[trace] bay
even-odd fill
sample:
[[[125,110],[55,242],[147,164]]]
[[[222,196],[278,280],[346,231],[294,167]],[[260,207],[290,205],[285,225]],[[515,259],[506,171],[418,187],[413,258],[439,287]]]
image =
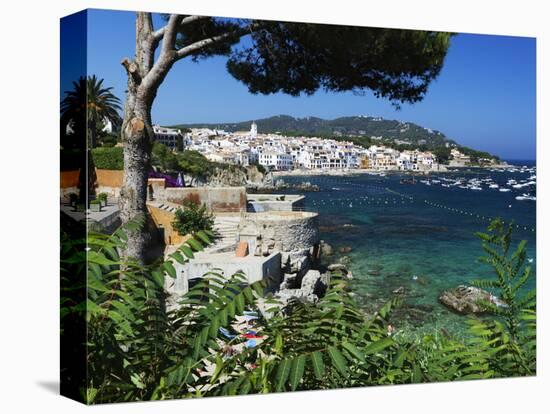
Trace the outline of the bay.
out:
[[[283,177],[284,181],[291,184],[307,181],[320,187],[320,192],[306,192],[306,210],[320,212],[320,237],[334,248],[335,255],[326,259],[332,262],[344,260],[353,274],[352,287],[359,303],[368,312],[373,312],[398,293],[404,293],[402,305],[393,312],[391,322],[403,335],[422,335],[443,330],[456,335],[466,335],[466,326],[463,316],[454,313],[438,302],[438,297],[443,290],[477,279],[494,277],[492,269],[477,260],[483,253],[476,232],[484,231],[493,218],[500,217],[507,222],[514,222],[513,247],[523,239],[527,240],[527,256],[534,275],[525,289],[535,288],[536,262],[536,201],[515,199],[524,194],[536,197],[536,186],[532,184],[521,188],[514,188],[510,180],[520,183],[535,181],[536,170],[532,162],[522,161],[514,171],[493,171],[473,168],[427,176],[416,176],[416,184],[406,184],[408,176],[398,173],[388,173],[384,176],[362,174],[347,176],[316,175]],[[482,188],[478,190],[451,185],[459,180],[466,185]],[[502,193],[501,188],[511,190]]]

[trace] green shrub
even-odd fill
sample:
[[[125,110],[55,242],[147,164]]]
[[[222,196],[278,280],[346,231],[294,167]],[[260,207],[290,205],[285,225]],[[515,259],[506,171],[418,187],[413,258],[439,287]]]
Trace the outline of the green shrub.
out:
[[[186,201],[184,204],[184,209],[177,210],[175,214],[175,219],[172,224],[175,230],[181,235],[195,234],[197,232],[201,230],[205,230],[209,231],[212,230],[214,223],[214,219],[213,214],[209,213],[205,205],[200,205],[191,201]]]
[[[108,196],[108,194],[103,192],[97,195],[97,200],[99,200],[101,202],[107,202]]]
[[[387,373],[389,364],[398,357],[399,345],[385,333],[390,303],[368,318],[360,312],[348,291],[345,280],[334,277],[326,294],[317,305],[295,302],[278,309],[279,302],[271,300],[273,316],[269,319],[259,318],[257,328],[265,340],[256,346],[228,353],[228,349],[248,340],[239,336],[232,339],[223,336],[219,328],[229,331],[239,315],[243,316],[245,309],[257,311],[256,302],[265,292],[265,280],[249,284],[241,272],[229,277],[211,271],[182,298],[178,309],[167,311],[165,307],[165,279],[177,277],[173,262],[184,263],[210,243],[211,232],[200,231],[163,262],[143,267],[130,260],[122,269],[117,249],[123,248],[129,232],[142,230],[144,219],[117,230],[112,236],[90,233],[88,237],[89,256],[75,254],[65,246],[61,253],[69,253],[68,264],[87,259],[88,276],[86,305],[63,299],[62,315],[86,311],[88,377],[82,393],[87,404],[123,401],[135,401],[204,396],[246,394],[289,390],[322,389],[374,384]],[[216,366],[213,375],[196,375],[209,367]],[[66,315],[62,320],[61,329],[66,328]]]
[[[113,147],[119,142],[119,138],[117,135],[113,134],[105,134],[105,132],[102,136],[98,137],[99,144],[103,147]]]
[[[199,231],[165,260],[146,266],[122,259],[117,252],[124,248],[129,233],[142,230],[146,219],[141,217],[117,230],[110,236],[91,232],[86,240],[62,237],[62,296],[61,322],[62,336],[72,331],[71,321],[87,320],[86,338],[87,384],[73,384],[80,388],[86,403],[100,403],[243,394],[350,387],[373,385],[490,378],[535,374],[535,313],[531,296],[515,297],[519,283],[528,278],[529,272],[523,270],[525,244],[521,242],[514,252],[509,252],[511,229],[498,222],[492,223],[487,234],[481,237],[488,260],[497,273],[497,279],[478,283],[498,289],[511,310],[493,318],[469,319],[472,337],[466,341],[453,339],[446,333],[430,335],[412,342],[386,333],[392,307],[399,304],[398,300],[387,303],[374,314],[364,315],[351,294],[346,280],[333,275],[326,293],[315,305],[293,300],[285,306],[265,293],[265,280],[248,285],[245,276],[240,272],[228,278],[214,271],[207,274],[182,297],[178,309],[166,310],[165,279],[177,277],[174,262],[185,263],[210,243],[212,232]],[[233,331],[237,316],[242,316],[247,309],[259,313],[255,329],[264,341],[236,352],[234,347],[247,341],[235,332],[233,339],[222,332]],[[87,271],[86,286],[86,297],[74,297],[74,273],[83,268]],[[257,305],[260,298],[268,299],[270,318],[264,318]],[[184,212],[206,210],[194,204]],[[511,315],[517,321],[511,324],[505,320]],[[90,247],[87,255],[82,254],[84,247]],[[510,288],[512,294],[503,293]]]
[[[152,161],[153,165],[160,167],[162,171],[176,171],[180,170],[176,154],[170,150],[167,146],[158,142],[154,142],[152,150]]]
[[[123,157],[123,147],[101,147],[99,148],[94,148],[92,151],[93,161],[97,169],[116,170],[123,170],[124,166]]]
[[[191,175],[196,176],[207,176],[211,174],[215,169],[216,163],[212,162],[199,152],[187,150],[182,152],[183,153],[178,154],[177,158],[179,169]]]
[[[265,175],[267,172],[266,167],[258,163],[252,163],[251,166],[255,166],[259,172]]]

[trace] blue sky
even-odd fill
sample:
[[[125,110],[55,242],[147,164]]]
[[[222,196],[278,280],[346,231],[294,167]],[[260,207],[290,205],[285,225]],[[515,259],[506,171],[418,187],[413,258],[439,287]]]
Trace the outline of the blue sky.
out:
[[[372,95],[358,96],[348,93],[326,93],[321,91],[309,97],[292,97],[282,94],[264,96],[250,94],[245,86],[228,75],[225,69],[225,58],[214,58],[196,63],[183,60],[174,66],[159,91],[153,109],[153,121],[164,125],[192,122],[224,122],[257,119],[273,115],[286,114],[299,117],[316,116],[328,119],[348,115],[369,115],[412,122],[441,131],[462,144],[494,153],[506,159],[534,159],[536,143],[536,39],[504,36],[461,34],[453,38],[441,75],[431,84],[424,101],[413,105],[405,105],[397,112],[388,101],[376,99]],[[123,99],[126,81],[125,74],[120,62],[124,56],[133,56],[135,13],[92,10],[89,15],[88,36],[88,72],[105,79],[105,84],[114,87],[114,93]],[[160,24],[160,19],[155,16],[155,23]],[[66,85],[62,81],[62,89],[67,90]]]

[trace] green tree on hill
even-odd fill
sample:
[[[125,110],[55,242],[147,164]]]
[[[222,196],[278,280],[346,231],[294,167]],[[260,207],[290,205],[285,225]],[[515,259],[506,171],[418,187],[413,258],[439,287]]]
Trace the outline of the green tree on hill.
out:
[[[438,163],[443,164],[448,164],[449,160],[451,156],[451,149],[445,146],[441,146],[434,149],[433,152],[435,156]]]
[[[152,155],[152,161],[153,165],[157,165],[164,171],[173,171],[178,169],[178,162],[176,154],[163,144],[156,142],[153,144]]]

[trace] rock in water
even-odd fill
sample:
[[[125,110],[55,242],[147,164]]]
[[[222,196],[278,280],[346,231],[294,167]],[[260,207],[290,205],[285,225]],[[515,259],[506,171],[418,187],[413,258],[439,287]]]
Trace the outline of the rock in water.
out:
[[[350,253],[352,251],[352,247],[348,246],[343,246],[339,248],[338,251],[343,254]]]
[[[305,296],[312,294],[316,294],[318,297],[318,291],[321,287],[317,287],[322,284],[321,279],[321,273],[317,270],[309,270],[304,276],[302,280],[301,286],[301,290],[303,291]]]
[[[333,274],[338,274],[342,277],[350,281],[353,277],[351,272],[347,269],[346,265],[345,265],[341,263],[333,263],[328,266],[327,270]]]
[[[330,271],[340,271],[347,272],[347,269],[345,265],[340,263],[329,264],[328,269]]]
[[[283,277],[283,281],[280,285],[279,287],[281,290],[284,289],[296,289],[298,281],[297,280],[297,274],[295,273],[285,273]]]
[[[288,288],[295,283],[284,283],[287,282],[291,282],[289,277],[285,277],[285,282],[281,285],[281,289],[275,293],[275,297],[285,306],[289,304],[291,300],[296,300],[304,302],[316,303],[325,293],[330,283],[330,276],[327,274],[322,274],[316,270],[310,270],[303,276],[300,288]]]
[[[471,286],[460,285],[460,286],[445,291],[440,295],[439,300],[441,303],[460,314],[477,314],[485,312],[485,307],[483,306],[483,302],[491,302],[499,306],[506,306],[503,302],[491,294],[491,293],[479,288]]]
[[[323,241],[321,241],[321,255],[324,256],[332,256],[333,254],[333,249],[331,245]]]
[[[393,290],[392,291],[393,294],[400,295],[405,294],[405,287],[403,286],[399,286],[399,287]]]
[[[339,259],[339,263],[342,264],[346,265],[351,263],[351,258],[348,256],[344,256]]]

